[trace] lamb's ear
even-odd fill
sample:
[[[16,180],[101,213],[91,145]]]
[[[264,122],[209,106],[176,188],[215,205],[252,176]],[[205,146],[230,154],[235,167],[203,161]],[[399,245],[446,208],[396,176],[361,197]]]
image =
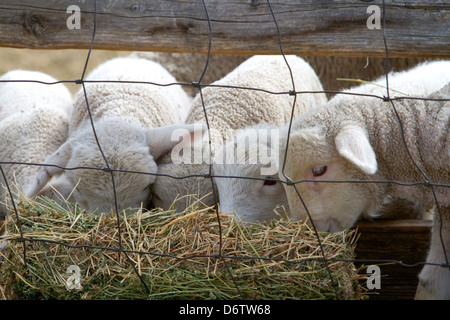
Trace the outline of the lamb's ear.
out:
[[[187,141],[194,141],[194,139],[201,138],[206,130],[206,126],[202,124],[177,124],[161,127],[148,129],[146,134],[149,147],[150,147],[150,154],[156,159],[173,149],[176,145],[182,141],[186,141],[186,139],[191,139]]]
[[[63,171],[62,167],[66,166],[72,154],[72,148],[70,142],[66,142],[61,146],[52,154],[46,159],[44,164],[49,165],[57,165],[55,166],[42,166],[36,177],[35,181],[30,185],[26,187],[24,192],[27,197],[32,197],[38,194],[47,183],[51,177]]]
[[[367,174],[375,174],[377,170],[377,163],[376,156],[370,143],[365,130],[357,126],[349,125],[342,128],[336,136],[335,141],[336,147],[340,155],[354,164]]]
[[[73,195],[74,190],[76,187],[71,183],[67,180],[66,176],[62,175],[53,178],[34,196],[39,197],[43,196],[53,200],[60,204],[62,206],[66,208],[67,202],[75,202]]]

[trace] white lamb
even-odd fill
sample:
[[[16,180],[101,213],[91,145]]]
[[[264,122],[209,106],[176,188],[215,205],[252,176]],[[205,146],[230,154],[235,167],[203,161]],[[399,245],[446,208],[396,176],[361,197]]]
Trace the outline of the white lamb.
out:
[[[58,106],[58,108],[70,114],[72,107],[72,97],[68,88],[53,77],[45,73],[37,71],[16,69],[3,74],[0,78],[0,120],[5,118],[15,113],[24,112],[43,106]]]
[[[150,186],[154,182],[157,171],[156,160],[179,142],[171,139],[172,131],[183,128],[187,135],[194,134],[193,125],[178,124],[183,121],[188,107],[188,97],[179,86],[163,86],[136,82],[150,82],[165,85],[176,82],[175,78],[157,63],[145,59],[129,58],[115,58],[102,64],[89,74],[85,86],[96,134],[103,154],[99,150],[87,111],[86,101],[83,89],[78,92],[74,100],[74,109],[69,125],[69,137],[66,143],[47,159],[46,163],[70,168],[81,167],[106,168],[103,153],[112,169],[149,173],[145,174],[122,172],[113,172],[115,188],[113,188],[111,173],[103,170],[78,169],[74,170],[64,170],[58,167],[43,167],[36,179],[36,183],[27,192],[28,196],[36,195],[46,184],[51,176],[62,175],[53,186],[58,190],[60,182],[64,190],[73,189],[73,199],[89,212],[110,212],[114,206],[114,189],[116,193],[118,209],[138,208],[142,205],[146,206],[149,198]]]
[[[315,71],[323,86],[324,90],[338,91],[351,87],[351,82],[347,81],[339,81],[338,78],[361,79],[372,81],[385,74],[386,70],[386,60],[383,56],[378,58],[331,56],[303,56],[302,58],[306,60]],[[179,82],[191,83],[198,80],[204,69],[206,64],[207,58],[207,54],[191,53],[145,52],[146,51],[139,51],[131,53],[131,56],[146,58],[157,62],[164,66]],[[202,83],[209,84],[220,79],[230,72],[251,56],[247,55],[221,54],[211,54],[207,70],[202,79]],[[425,58],[409,57],[407,58],[389,58],[389,71],[400,71],[408,69],[427,60]],[[198,93],[198,89],[191,86],[183,86],[190,96],[194,97]],[[328,98],[335,94],[333,93],[327,93]]]
[[[213,168],[217,190],[219,194],[221,213],[234,213],[236,217],[245,222],[261,222],[276,218],[288,208],[287,198],[283,185],[277,181],[278,177],[279,128],[266,123],[239,130],[215,154]],[[223,176],[231,176],[227,178],[219,178]]]
[[[145,58],[159,63],[163,66],[180,82],[190,84],[198,81],[203,73],[202,84],[209,84],[222,78],[251,56],[244,55],[216,54],[210,55],[207,71],[203,74],[206,64],[208,58],[207,54],[193,53],[179,53],[138,51],[130,54],[131,57]],[[193,86],[184,85],[183,88],[192,100],[197,94],[199,89]]]
[[[362,216],[376,216],[383,205],[392,199],[402,198],[429,206],[435,205],[429,185],[402,185],[394,183],[369,183],[319,182],[324,180],[333,181],[359,181],[363,180],[396,181],[407,183],[422,182],[426,180],[410,159],[401,136],[398,121],[391,103],[378,98],[339,94],[324,107],[299,117],[293,122],[284,172],[280,166],[279,179],[294,182],[295,186],[289,183],[284,184],[288,198],[290,214],[293,219],[307,219],[306,206],[316,228],[320,231],[335,231],[350,227]],[[449,129],[450,105],[448,101],[429,101],[406,99],[393,101],[403,125],[406,143],[413,159],[433,183],[448,184],[450,180]],[[450,85],[443,86],[450,81],[450,60],[422,64],[409,71],[394,73],[389,76],[389,87],[398,91],[390,91],[390,97],[406,95],[434,98],[450,98]],[[417,298],[450,298],[450,269],[426,265],[420,277],[420,284],[417,294]],[[447,187],[434,186],[443,219],[443,236],[447,251],[450,246],[450,193]],[[437,236],[441,218],[435,215],[431,248],[427,262],[442,263],[446,260]],[[347,91],[354,93],[374,94],[380,96],[386,95],[386,89],[369,84]],[[381,79],[377,84],[382,85],[386,82]],[[285,152],[280,152],[281,162]]]
[[[0,151],[0,161],[7,162],[41,163],[64,143],[68,134],[68,121],[72,105],[72,100],[69,90],[62,84],[45,85],[45,84],[15,81],[17,82],[0,82],[0,102],[1,106],[0,135],[1,146]],[[18,200],[17,195],[29,185],[39,170],[39,166],[22,164],[1,164],[14,198]],[[45,73],[23,70],[13,70],[2,76],[1,80],[33,80],[53,83],[57,80]],[[7,192],[5,183],[1,177],[2,185],[0,192],[1,196],[0,217],[8,214],[7,206],[10,202],[10,196]]]
[[[207,87],[201,90],[211,132],[211,145],[213,153],[221,147],[223,143],[240,129],[262,123],[280,126],[289,120],[292,110],[294,98],[288,94],[293,88],[289,70],[284,59],[281,55],[273,56],[252,56],[223,78],[213,83],[214,87]],[[164,176],[158,178],[153,187],[154,204],[165,209],[169,208],[177,197],[182,197],[186,195],[194,195],[207,205],[214,205],[214,198],[211,180],[200,177],[179,180]],[[159,173],[180,177],[194,174],[199,175],[209,172],[210,157],[208,141],[209,135],[205,133],[203,143],[199,151],[203,154],[202,163],[190,164],[186,163],[174,164],[170,154],[163,158],[159,165]],[[294,75],[295,87],[296,91],[323,91],[320,82],[311,67],[301,58],[294,56],[286,57]],[[231,205],[231,198],[227,198],[229,192],[231,197],[234,190],[233,179],[216,177],[215,181],[219,190],[221,212],[233,213],[235,208]],[[298,94],[295,109],[296,115],[316,106],[327,102],[324,93],[312,94]],[[205,123],[205,119],[201,96],[197,95],[187,119],[189,123]],[[175,201],[174,205],[177,210],[184,210],[189,204],[189,197]],[[240,89],[235,87],[255,88],[277,92],[284,92],[284,94],[274,94],[256,90]],[[273,214],[274,206],[270,209],[265,209]],[[283,191],[281,185],[275,188]],[[266,219],[263,212],[260,218]],[[262,168],[267,163],[257,166]],[[257,186],[263,188],[262,182]],[[234,86],[232,88],[219,86]],[[276,174],[276,170],[270,174]],[[227,169],[231,166],[225,165]],[[254,196],[259,197],[261,193]],[[221,170],[222,166],[216,169]]]

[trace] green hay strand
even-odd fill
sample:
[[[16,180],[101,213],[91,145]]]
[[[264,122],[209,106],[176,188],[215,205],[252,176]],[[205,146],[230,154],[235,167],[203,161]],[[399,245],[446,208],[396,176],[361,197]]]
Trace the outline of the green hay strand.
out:
[[[118,250],[119,243],[116,217],[107,214],[90,215],[73,206],[66,209],[45,198],[36,202],[26,199],[17,205],[24,238],[52,241],[14,241],[20,237],[18,224],[13,214],[6,222],[8,246],[0,255],[2,259],[0,266],[0,299],[87,299],[91,300],[166,299],[361,299],[366,297],[353,263],[346,261],[327,261],[336,285],[332,283],[319,250],[316,235],[307,224],[282,219],[263,224],[240,224],[232,217],[221,215],[222,237],[222,257],[218,256],[220,240],[219,227],[216,213],[208,208],[192,208],[182,213],[155,210],[149,211],[139,210],[133,214],[121,214],[122,249],[126,250],[129,258]],[[354,260],[355,231],[344,231],[337,233],[321,233],[321,239],[327,259]],[[68,289],[69,277],[74,276],[65,272],[70,265],[77,266],[80,270],[81,289]],[[135,270],[139,273],[150,292],[146,290]],[[24,243],[26,248],[26,265],[24,261],[23,249]],[[68,246],[81,246],[74,249]]]

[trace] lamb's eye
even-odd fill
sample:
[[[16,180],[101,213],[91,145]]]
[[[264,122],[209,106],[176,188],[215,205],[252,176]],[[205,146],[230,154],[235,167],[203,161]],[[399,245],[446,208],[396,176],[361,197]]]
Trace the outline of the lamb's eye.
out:
[[[276,184],[277,183],[276,179],[270,177],[266,177],[265,181],[264,182],[264,186],[271,186]]]
[[[327,166],[322,166],[324,167],[317,167],[312,169],[312,173],[314,177],[322,176],[327,170]]]

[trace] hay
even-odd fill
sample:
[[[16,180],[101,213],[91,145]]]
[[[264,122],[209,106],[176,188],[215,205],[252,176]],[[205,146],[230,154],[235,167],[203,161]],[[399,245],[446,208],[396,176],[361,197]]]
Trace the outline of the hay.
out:
[[[0,266],[0,297],[11,299],[257,299],[361,299],[365,297],[364,290],[357,281],[358,276],[353,263],[344,261],[327,261],[332,275],[331,279],[323,261],[316,236],[307,224],[283,219],[266,224],[256,224],[242,225],[229,216],[219,216],[222,232],[222,256],[220,252],[219,222],[216,213],[207,208],[192,208],[184,213],[140,210],[133,215],[120,215],[121,244],[126,253],[119,251],[119,234],[116,217],[109,215],[89,215],[73,206],[69,211],[46,199],[36,202],[25,199],[17,206],[24,238],[34,241],[10,241],[8,247],[1,253],[3,260]],[[354,231],[346,231],[334,234],[322,233],[321,237],[326,257],[330,259],[354,259]],[[13,214],[6,222],[7,240],[20,238],[18,225]],[[67,273],[69,266],[75,267],[80,273]],[[79,287],[74,278],[80,279]],[[24,246],[26,252],[24,264]]]

